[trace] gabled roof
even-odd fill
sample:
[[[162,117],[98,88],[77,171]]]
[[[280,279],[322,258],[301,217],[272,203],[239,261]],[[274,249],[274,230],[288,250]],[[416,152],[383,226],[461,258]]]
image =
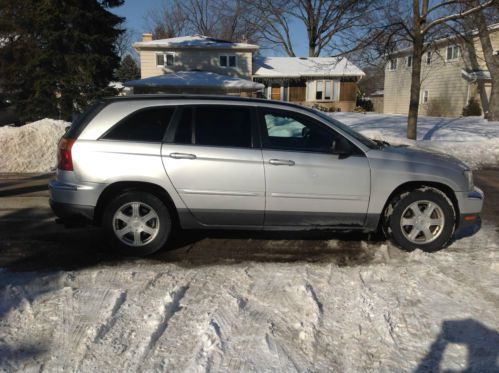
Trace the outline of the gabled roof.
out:
[[[237,91],[244,90],[255,91],[263,89],[264,85],[260,83],[253,82],[249,80],[228,76],[206,71],[181,71],[142,79],[125,82],[124,85],[128,87],[166,87],[196,89],[215,89],[217,88],[229,91]]]
[[[361,76],[366,75],[363,71],[344,57],[281,57],[255,57],[253,61],[253,73],[254,77],[262,77],[275,78],[279,77],[286,78],[338,76],[348,77]]]
[[[194,35],[190,36],[184,36],[166,39],[162,39],[147,41],[137,42],[133,44],[133,47],[137,49],[146,48],[161,48],[184,49],[188,48],[203,49],[239,49],[256,50],[260,48],[257,45],[245,43],[238,43],[214,38],[202,35]]]

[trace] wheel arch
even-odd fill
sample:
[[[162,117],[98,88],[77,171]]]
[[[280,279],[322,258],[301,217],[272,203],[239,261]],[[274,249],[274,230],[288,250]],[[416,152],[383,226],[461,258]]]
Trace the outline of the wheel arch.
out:
[[[382,227],[385,222],[385,215],[390,205],[395,198],[400,195],[404,193],[413,191],[417,189],[427,187],[438,190],[444,194],[452,203],[455,213],[456,224],[460,223],[459,222],[459,217],[460,213],[458,201],[453,189],[449,186],[445,184],[437,182],[421,181],[410,181],[402,184],[395,188],[391,193],[387,199],[382,210],[378,223],[378,228]]]
[[[126,192],[135,191],[148,192],[160,199],[167,207],[172,215],[172,217],[174,226],[178,226],[179,222],[179,217],[177,209],[169,193],[162,187],[154,183],[137,181],[120,181],[111,184],[104,189],[100,195],[97,202],[94,213],[94,225],[101,225],[104,211],[109,202],[118,195]]]

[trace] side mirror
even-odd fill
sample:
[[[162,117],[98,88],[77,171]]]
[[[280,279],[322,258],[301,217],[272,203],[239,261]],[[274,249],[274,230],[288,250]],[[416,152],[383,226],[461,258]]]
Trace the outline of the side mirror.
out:
[[[305,126],[305,127],[302,128],[302,138],[307,138],[310,134],[310,128],[309,128]]]
[[[353,154],[352,153],[352,148],[349,142],[343,139],[338,139],[340,140],[333,140],[331,147],[332,153],[332,154],[340,156],[339,157],[339,159],[343,159],[348,157]]]

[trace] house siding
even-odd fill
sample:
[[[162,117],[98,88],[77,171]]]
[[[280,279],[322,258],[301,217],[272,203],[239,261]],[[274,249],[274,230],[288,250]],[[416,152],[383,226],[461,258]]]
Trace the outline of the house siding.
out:
[[[460,116],[463,108],[467,103],[468,98],[473,95],[476,90],[471,84],[462,77],[461,70],[466,69],[487,69],[484,60],[479,40],[475,37],[474,42],[477,54],[476,63],[472,64],[466,44],[460,43],[461,49],[461,56],[455,60],[446,61],[447,45],[457,44],[450,42],[433,51],[431,65],[426,65],[426,54],[423,55],[421,81],[421,94],[426,90],[430,93],[428,103],[424,103],[421,95],[419,112],[421,115],[440,116]],[[391,114],[400,114],[407,115],[409,107],[411,78],[411,68],[405,66],[405,57],[412,52],[407,52],[397,56],[397,68],[393,72],[389,68],[389,63],[386,67],[384,90],[384,113]],[[490,34],[494,49],[499,49],[499,32],[495,31]]]
[[[145,50],[140,50],[141,72],[141,78],[145,78],[160,75],[168,72],[198,70],[203,70],[246,79],[251,79],[252,73],[252,52],[248,51],[220,49],[201,50],[197,49],[187,50],[189,49],[165,49]],[[175,53],[174,61],[174,65],[166,67],[160,66],[156,66],[156,53],[166,53]],[[219,66],[219,55],[236,55],[237,62],[235,67],[223,67]]]

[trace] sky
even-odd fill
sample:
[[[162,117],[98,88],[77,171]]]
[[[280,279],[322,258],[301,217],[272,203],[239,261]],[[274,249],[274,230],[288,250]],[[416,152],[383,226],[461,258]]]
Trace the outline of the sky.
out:
[[[126,0],[122,7],[111,8],[112,12],[118,15],[126,18],[126,22],[125,26],[133,31],[137,40],[141,39],[142,33],[152,31],[147,28],[146,15],[150,10],[158,9],[162,1],[163,0]],[[295,53],[299,56],[307,56],[308,52],[306,45],[306,32],[303,25],[297,23],[291,26],[291,33],[292,39],[296,41],[294,48],[295,48]],[[275,55],[282,55],[282,51],[263,50],[262,54],[270,56]]]

